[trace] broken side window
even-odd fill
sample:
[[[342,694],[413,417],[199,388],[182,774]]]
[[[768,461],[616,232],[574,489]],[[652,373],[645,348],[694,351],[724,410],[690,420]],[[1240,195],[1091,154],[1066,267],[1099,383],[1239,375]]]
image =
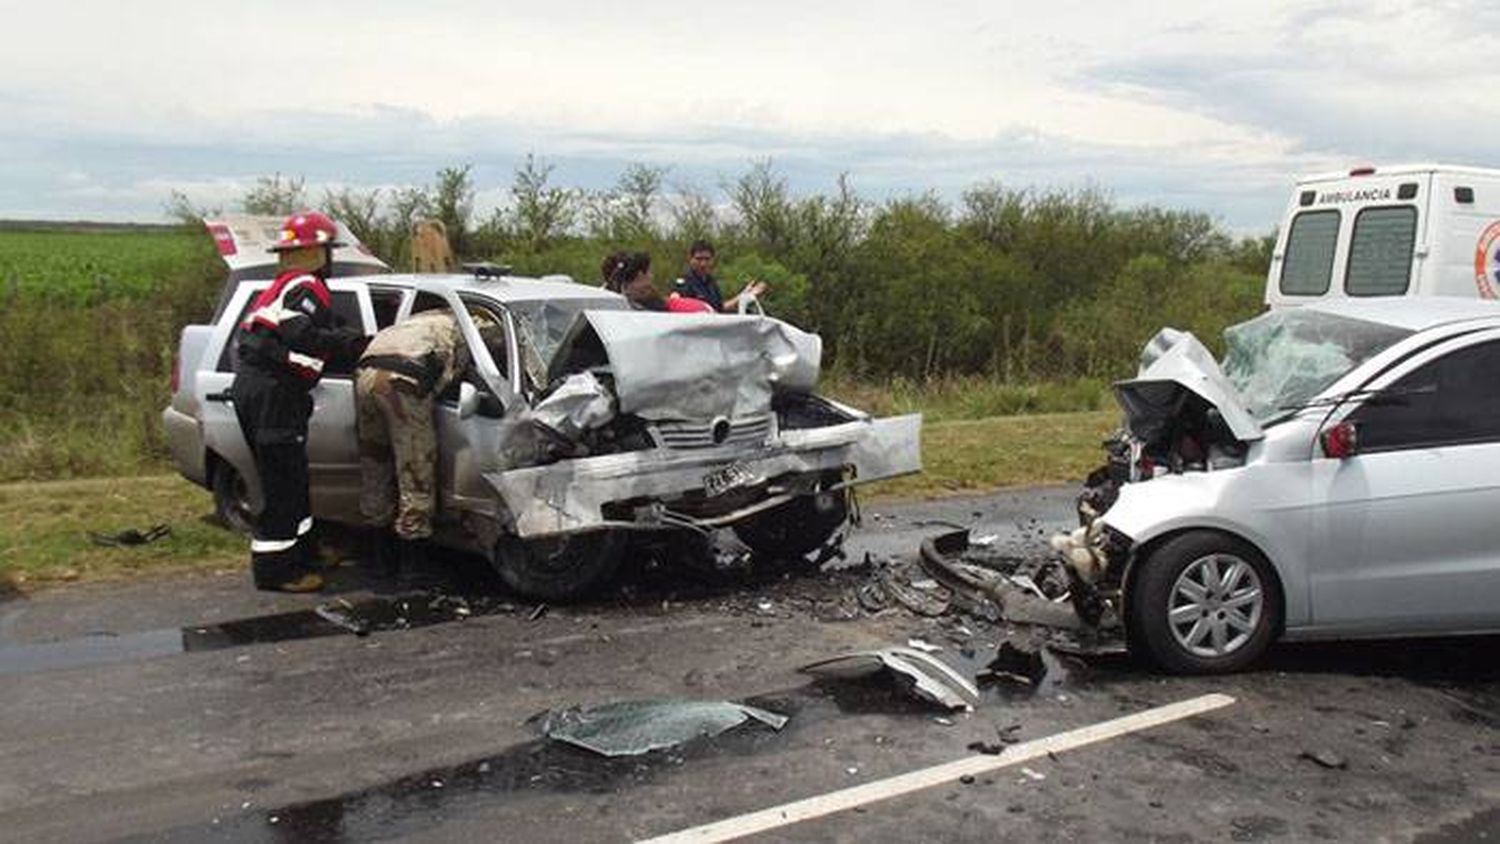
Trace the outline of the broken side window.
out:
[[[1340,226],[1340,212],[1330,209],[1300,213],[1294,217],[1289,232],[1283,260],[1280,287],[1281,293],[1288,295],[1320,295],[1328,292]]]

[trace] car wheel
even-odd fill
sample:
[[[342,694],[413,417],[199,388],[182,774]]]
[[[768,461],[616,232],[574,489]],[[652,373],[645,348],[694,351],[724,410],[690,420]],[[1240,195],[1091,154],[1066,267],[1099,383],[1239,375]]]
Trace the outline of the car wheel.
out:
[[[564,600],[580,596],[608,581],[620,565],[624,544],[622,535],[612,531],[598,531],[582,534],[527,540],[504,536],[498,543],[495,558],[497,572],[507,585],[525,597],[544,600]]]
[[[248,486],[238,471],[226,461],[218,459],[213,475],[212,488],[216,518],[227,528],[238,533],[248,535],[253,532],[254,512],[251,504]]]
[[[1171,539],[1137,564],[1144,567],[1135,574],[1127,599],[1127,641],[1132,652],[1174,673],[1221,673],[1241,670],[1263,654],[1279,630],[1283,606],[1279,584],[1269,563],[1255,548],[1235,538],[1212,532],[1193,532]]]
[[[848,518],[849,506],[847,489],[802,496],[773,509],[751,516],[732,526],[736,536],[758,555],[776,562],[799,561],[806,555],[824,545]]]

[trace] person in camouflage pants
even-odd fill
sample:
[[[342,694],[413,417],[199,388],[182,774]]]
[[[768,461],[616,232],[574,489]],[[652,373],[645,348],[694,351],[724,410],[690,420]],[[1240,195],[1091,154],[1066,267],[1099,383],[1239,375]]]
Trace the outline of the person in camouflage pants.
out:
[[[361,475],[361,513],[373,528],[393,527],[398,541],[396,559],[402,580],[419,580],[426,563],[426,540],[432,535],[436,496],[437,448],[433,399],[462,377],[472,359],[452,312],[442,309],[422,312],[377,333],[361,356],[355,382],[355,392]],[[389,546],[377,540],[376,551],[388,570],[392,567]]]

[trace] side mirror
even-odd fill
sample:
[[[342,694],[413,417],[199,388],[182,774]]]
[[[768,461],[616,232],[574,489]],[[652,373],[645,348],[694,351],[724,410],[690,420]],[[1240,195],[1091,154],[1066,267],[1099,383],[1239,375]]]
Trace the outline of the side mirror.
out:
[[[460,383],[458,405],[458,416],[460,420],[470,418],[478,411],[480,404],[480,393],[474,385],[466,381]]]
[[[1319,435],[1320,442],[1326,456],[1337,459],[1342,459],[1356,455],[1358,451],[1358,428],[1354,422],[1345,421],[1323,430]]]

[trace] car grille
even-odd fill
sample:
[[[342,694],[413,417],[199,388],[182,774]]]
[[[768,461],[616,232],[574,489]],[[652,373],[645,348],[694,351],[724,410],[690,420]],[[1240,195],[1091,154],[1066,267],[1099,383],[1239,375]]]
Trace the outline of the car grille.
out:
[[[658,444],[666,448],[681,450],[708,448],[724,445],[762,445],[769,439],[773,431],[772,416],[768,414],[760,417],[750,417],[733,420],[657,422],[652,429]],[[719,430],[719,439],[716,440],[716,426]]]

